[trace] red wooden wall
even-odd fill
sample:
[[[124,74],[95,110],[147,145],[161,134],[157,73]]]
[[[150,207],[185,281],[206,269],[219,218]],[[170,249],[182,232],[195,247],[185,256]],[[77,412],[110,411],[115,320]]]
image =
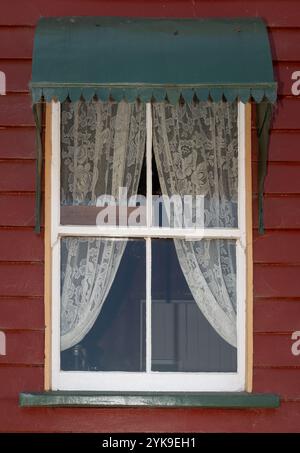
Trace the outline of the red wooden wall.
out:
[[[7,96],[0,96],[0,329],[7,333],[7,356],[0,356],[0,431],[200,431],[248,431],[253,432],[270,431],[300,431],[300,356],[291,355],[291,333],[300,328],[300,98],[291,96],[291,73],[300,69],[300,1],[262,1],[136,0],[26,0],[11,0],[0,4],[0,69],[7,75]],[[43,307],[43,236],[36,236],[33,231],[34,213],[34,129],[28,90],[31,68],[32,45],[35,25],[39,17],[55,15],[112,15],[189,17],[222,16],[262,16],[268,25],[277,79],[279,83],[279,99],[271,137],[270,160],[266,185],[266,235],[260,238],[254,228],[254,293],[255,299],[254,322],[254,392],[278,392],[282,398],[281,409],[257,410],[169,409],[27,409],[18,407],[18,395],[21,390],[38,391],[43,389],[43,342],[44,330]],[[256,213],[255,189],[254,191],[254,213]],[[254,172],[256,159],[254,150],[253,156]]]

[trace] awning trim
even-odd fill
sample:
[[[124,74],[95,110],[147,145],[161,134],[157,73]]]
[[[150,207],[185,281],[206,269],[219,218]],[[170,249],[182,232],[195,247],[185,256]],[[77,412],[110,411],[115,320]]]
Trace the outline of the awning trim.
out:
[[[253,85],[247,84],[207,84],[209,83],[176,85],[172,84],[149,84],[143,83],[137,84],[125,83],[121,84],[111,83],[58,83],[41,82],[37,83],[31,83],[32,98],[34,103],[38,102],[43,97],[46,102],[53,100],[64,102],[68,97],[71,101],[75,102],[82,98],[88,102],[95,97],[102,101],[106,101],[111,98],[118,102],[123,99],[129,102],[133,102],[137,99],[146,102],[153,100],[160,102],[167,98],[172,103],[176,103],[182,98],[189,103],[195,96],[201,101],[211,100],[217,102],[224,98],[227,102],[233,102],[238,99],[245,103],[249,102],[252,98],[256,103],[266,100],[273,104],[276,100],[277,83],[257,83],[253,89]]]

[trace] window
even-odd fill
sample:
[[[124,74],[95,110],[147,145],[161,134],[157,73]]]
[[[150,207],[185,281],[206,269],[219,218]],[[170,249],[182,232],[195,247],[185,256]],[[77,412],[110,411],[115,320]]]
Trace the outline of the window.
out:
[[[174,105],[163,102],[79,102],[52,103],[51,228],[52,258],[52,389],[70,390],[179,391],[241,391],[245,389],[246,344],[245,333],[246,292],[245,163],[245,107],[243,103],[185,102]]]

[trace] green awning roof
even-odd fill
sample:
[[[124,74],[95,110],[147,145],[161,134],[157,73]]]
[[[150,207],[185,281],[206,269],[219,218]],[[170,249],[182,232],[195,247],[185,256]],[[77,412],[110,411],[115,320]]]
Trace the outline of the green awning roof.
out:
[[[73,102],[83,97],[87,101],[96,95],[101,100],[112,98],[117,101],[123,99],[134,101],[137,97],[144,101],[156,100],[161,101],[167,97],[170,102],[176,102],[181,96],[189,102],[195,94],[199,100],[211,99],[216,102],[224,97],[228,102],[238,98],[246,103],[251,96],[257,103],[264,99],[274,103],[276,99],[276,85],[274,81],[271,55],[267,31],[263,21],[257,18],[213,19],[152,19],[109,17],[59,17],[59,18],[40,18],[35,35],[31,89],[34,104],[43,96],[47,102],[53,99],[64,101],[68,96]]]
[[[124,99],[132,103],[138,98],[142,101],[161,101],[167,98],[172,103],[176,103],[181,97],[190,102],[195,96],[200,100],[218,101],[224,99],[229,102],[239,99],[244,102],[253,99],[257,104],[257,122],[259,149],[258,183],[259,193],[259,230],[263,233],[263,193],[267,164],[269,131],[272,115],[270,104],[276,101],[276,84],[273,78],[272,61],[267,31],[263,21],[257,18],[213,19],[152,19],[108,17],[60,17],[56,18],[41,18],[37,26],[34,46],[31,89],[36,130],[37,165],[36,202],[36,231],[40,232],[41,214],[42,161],[42,107],[41,98],[48,102],[53,99],[61,102],[68,98],[73,102],[83,98],[88,101],[95,96],[101,100],[113,99],[117,101]]]

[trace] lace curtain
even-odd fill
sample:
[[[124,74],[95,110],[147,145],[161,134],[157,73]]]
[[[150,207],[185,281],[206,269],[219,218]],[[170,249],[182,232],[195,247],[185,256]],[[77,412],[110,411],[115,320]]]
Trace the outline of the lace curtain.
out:
[[[127,187],[128,196],[137,194],[145,146],[145,105],[136,103],[86,102],[66,103],[62,104],[61,127],[61,205],[96,205],[97,197],[104,194],[118,196],[119,187]],[[64,238],[62,242],[61,319],[61,350],[68,349],[82,340],[92,327],[98,316],[113,282],[126,245],[126,241],[92,238]]]
[[[204,102],[206,103],[187,103],[175,106],[164,103],[153,104],[153,143],[156,162],[163,195],[204,195],[204,227],[237,227],[238,169],[237,121],[237,104]],[[233,240],[212,240],[188,241],[176,239],[174,242],[181,268],[194,298],[198,306],[206,318],[219,335],[231,345],[236,347],[236,284],[235,245]]]
[[[197,195],[202,194],[204,198],[205,217],[204,221],[205,227],[237,227],[237,104],[220,103],[216,104],[207,102],[174,106],[165,103],[153,104],[153,138],[154,152],[163,194]],[[145,108],[144,104],[110,103],[95,102],[87,103],[63,103],[62,116],[61,205],[95,205],[98,196],[104,194],[118,195],[119,186],[127,187],[129,196],[136,194],[140,177],[145,144]],[[126,241],[91,238],[64,238],[62,242],[62,269],[61,336],[61,350],[68,349],[80,341],[90,330],[98,316],[115,277],[126,245]],[[180,265],[197,305],[215,330],[231,345],[236,346],[236,281],[235,242],[230,240],[212,240],[192,241],[174,240]]]

